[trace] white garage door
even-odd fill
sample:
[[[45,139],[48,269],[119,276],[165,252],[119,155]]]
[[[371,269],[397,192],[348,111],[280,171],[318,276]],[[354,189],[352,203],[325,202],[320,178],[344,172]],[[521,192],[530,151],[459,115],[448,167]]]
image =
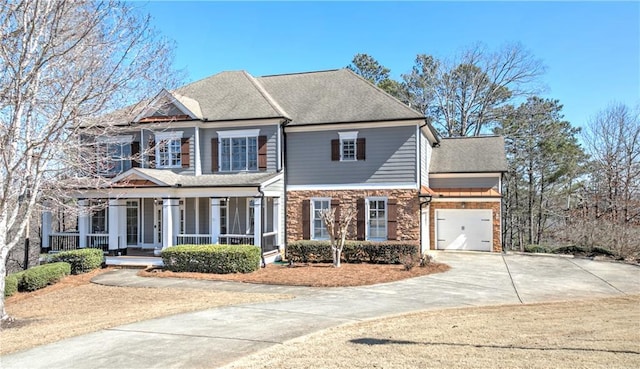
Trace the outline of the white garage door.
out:
[[[448,250],[461,250],[492,251],[492,210],[480,210],[470,209],[468,210],[436,210],[436,231],[437,249]]]

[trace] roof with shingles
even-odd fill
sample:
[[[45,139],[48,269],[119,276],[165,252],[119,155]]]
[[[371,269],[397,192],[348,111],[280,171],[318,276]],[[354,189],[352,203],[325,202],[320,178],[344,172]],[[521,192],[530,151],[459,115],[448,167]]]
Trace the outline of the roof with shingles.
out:
[[[278,75],[260,77],[256,80],[263,85],[268,93],[292,116],[289,125],[296,125],[353,122],[416,119],[424,119],[424,115],[412,109],[348,69],[340,69],[324,71]]]
[[[504,142],[504,138],[500,136],[482,136],[478,137],[444,138],[440,142],[439,146],[433,149],[430,164],[430,174],[445,173],[473,173],[506,172],[508,169],[505,152]]]

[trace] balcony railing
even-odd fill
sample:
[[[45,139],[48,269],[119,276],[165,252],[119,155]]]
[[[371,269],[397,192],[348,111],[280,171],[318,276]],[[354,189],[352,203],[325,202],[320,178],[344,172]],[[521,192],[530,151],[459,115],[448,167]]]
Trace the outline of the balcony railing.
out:
[[[176,245],[196,245],[211,244],[211,236],[208,234],[182,234],[178,235],[177,234],[177,238]]]

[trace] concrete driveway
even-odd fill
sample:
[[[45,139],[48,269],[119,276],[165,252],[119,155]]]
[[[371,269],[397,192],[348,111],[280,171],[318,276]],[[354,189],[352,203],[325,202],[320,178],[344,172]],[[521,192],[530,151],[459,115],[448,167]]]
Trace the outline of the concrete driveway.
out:
[[[457,253],[442,252],[437,254],[437,260],[450,265],[452,269],[445,273],[367,287],[331,288],[302,288],[253,285],[224,282],[178,280],[135,277],[136,270],[120,270],[99,276],[95,281],[102,284],[170,288],[200,288],[234,290],[252,292],[278,292],[296,294],[296,299],[227,307],[177,315],[112,328],[50,344],[0,358],[1,368],[184,368],[217,367],[264,348],[313,332],[346,323],[412,311],[498,304],[515,304],[547,301],[615,296],[640,293],[640,268],[630,265],[560,257],[546,257],[511,254]]]

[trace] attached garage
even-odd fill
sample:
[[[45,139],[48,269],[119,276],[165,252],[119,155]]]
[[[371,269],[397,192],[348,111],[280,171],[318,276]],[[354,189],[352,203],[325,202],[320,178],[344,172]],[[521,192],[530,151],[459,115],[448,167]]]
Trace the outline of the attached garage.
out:
[[[493,247],[493,210],[487,209],[437,209],[435,212],[435,224],[436,248],[440,250],[462,250],[485,251],[492,251]]]

